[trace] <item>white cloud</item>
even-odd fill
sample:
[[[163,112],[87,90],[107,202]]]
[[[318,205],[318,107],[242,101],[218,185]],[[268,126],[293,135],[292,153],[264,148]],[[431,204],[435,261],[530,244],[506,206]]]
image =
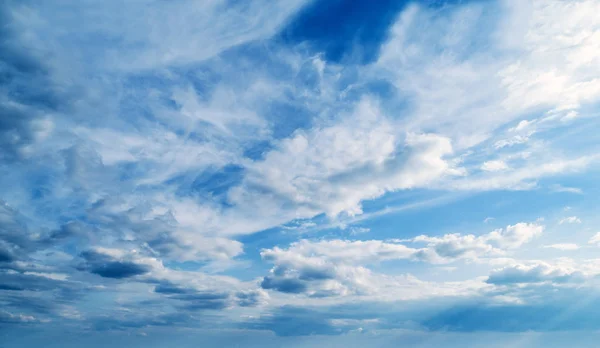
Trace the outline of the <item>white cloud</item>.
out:
[[[503,297],[507,296],[516,300],[522,304],[531,304],[535,303],[543,305],[550,303],[559,303],[563,301],[579,301],[579,296],[589,296],[589,290],[594,294],[597,290],[597,278],[600,273],[600,264],[598,259],[575,259],[563,257],[551,260],[514,260],[500,268],[493,270],[487,279],[487,283],[495,285],[493,289],[486,289],[486,294],[495,298],[499,295]]]
[[[580,248],[579,247],[577,244],[569,243],[559,243],[561,244],[557,244],[545,245],[544,248],[549,248],[561,250],[566,251],[576,250]]]
[[[510,225],[503,229],[497,229],[484,236],[485,239],[491,243],[503,248],[512,249],[517,248],[537,237],[541,236],[544,230],[544,226],[534,223],[525,223],[521,222],[514,225]]]
[[[521,120],[514,128],[510,128],[509,131],[513,132],[517,132],[522,131],[530,127],[534,122],[535,121]]]
[[[446,263],[458,260],[476,260],[481,257],[492,258],[502,257],[509,250],[517,248],[542,233],[544,227],[536,224],[519,223],[481,236],[453,234],[448,234],[440,237],[420,236],[411,239],[386,242],[378,240],[357,241],[341,240],[317,241],[302,240],[291,244],[286,250],[278,247],[261,250],[261,257],[274,265],[269,274],[261,281],[264,289],[275,290],[283,293],[304,294],[310,297],[332,297],[358,295],[378,294],[393,283],[401,280],[372,272],[367,266],[389,260],[406,260],[436,263]],[[408,247],[401,242],[426,243],[425,247],[419,248]]]
[[[394,240],[387,242],[376,240],[357,241],[341,240],[317,241],[302,240],[291,244],[288,249],[275,248],[263,250],[261,254],[264,259],[291,260],[300,255],[307,257],[323,257],[329,261],[356,264],[375,263],[387,260],[402,259],[408,259],[437,262],[465,258],[474,258],[484,255],[497,256],[503,254],[503,250],[516,249],[542,234],[544,226],[534,223],[518,223],[480,236],[455,234],[448,234],[438,237],[423,235],[403,240]],[[401,242],[426,243],[427,248],[414,248],[406,246]]]
[[[559,222],[559,224],[580,224],[582,221],[576,216],[572,216],[561,219]]]
[[[25,275],[30,275],[47,278],[49,279],[63,281],[69,278],[69,274],[50,273],[30,272],[24,272]]]
[[[541,103],[554,104],[556,110],[568,111],[575,109],[583,102],[598,97],[600,82],[597,78],[599,70],[596,55],[600,48],[594,39],[598,34],[600,27],[590,14],[600,9],[600,5],[595,1],[577,1],[573,2],[551,1],[533,1],[533,6],[510,4],[516,7],[516,11],[529,11],[529,27],[526,32],[522,45],[529,47],[527,57],[511,67],[509,74],[505,78],[511,87],[508,100],[524,101],[524,96],[530,97],[526,104]],[[568,54],[563,54],[561,50],[572,48]],[[516,35],[513,30],[506,35]]]
[[[273,35],[288,18],[307,2],[300,0],[257,1],[233,4],[223,0],[160,2],[143,0],[123,4],[99,3],[92,1],[65,2],[51,6],[39,4],[34,8],[22,6],[15,9],[19,14],[18,18],[28,29],[29,41],[35,40],[38,45],[51,47],[60,43],[61,47],[89,54],[83,62],[94,66],[122,70],[144,70],[178,64],[187,64],[211,58],[227,49],[250,41],[264,39]],[[107,50],[103,46],[79,41],[78,37],[119,37]],[[77,34],[63,31],[66,24],[78,28]],[[74,61],[63,55],[58,56],[65,61]],[[58,12],[64,15],[51,15]]]
[[[95,224],[96,228],[107,236],[112,236],[115,230],[120,231],[119,237],[136,244],[157,258],[168,260],[189,261],[196,260],[223,262],[242,254],[243,250],[243,243],[213,234],[220,226],[216,219],[219,215],[219,211],[212,206],[200,205],[188,198],[176,198],[172,195],[159,194],[155,196],[145,196],[144,202],[145,206],[139,207],[139,196],[126,196],[113,199],[109,198],[96,202],[94,208],[88,211],[88,219]]]
[[[496,24],[498,29],[492,36],[496,41],[484,51],[462,56],[463,43],[476,35],[478,22],[484,10],[479,4],[471,4],[446,13],[449,18],[436,20],[427,9],[415,6],[403,13],[392,31],[392,38],[384,47],[378,63],[390,75],[397,78],[395,82],[400,90],[413,94],[418,100],[415,123],[452,131],[460,139],[459,144],[469,144],[468,140],[486,136],[495,127],[519,117],[525,110],[540,107],[568,112],[576,109],[583,103],[600,99],[599,68],[593,53],[599,49],[594,39],[597,35],[598,25],[593,16],[599,5],[593,1],[579,1],[571,2],[539,0],[525,3],[506,1],[501,5],[503,15]],[[529,125],[528,121],[522,121],[513,130],[523,131]],[[419,31],[422,22],[428,22],[428,31]],[[431,47],[434,42],[441,49],[434,51]],[[509,50],[513,54],[494,55]],[[566,49],[571,53],[562,54]]]
[[[229,195],[230,203],[242,206],[253,206],[266,200],[279,200],[279,206],[292,203],[300,217],[309,217],[324,212],[331,216],[343,213],[354,215],[362,212],[361,200],[376,198],[389,191],[421,187],[441,177],[450,165],[442,158],[451,152],[452,148],[448,139],[432,134],[403,134],[398,132],[389,119],[384,116],[373,101],[366,99],[359,103],[353,113],[332,124],[316,127],[306,132],[298,131],[292,137],[281,141],[276,149],[266,154],[264,160],[249,165],[249,173],[243,185],[232,190]],[[254,188],[268,189],[268,196],[260,193]]]
[[[555,184],[550,187],[550,189],[554,192],[564,193],[583,194],[583,190],[579,188],[563,186],[559,184]]]
[[[520,190],[531,189],[537,187],[537,180],[540,178],[554,175],[578,172],[586,168],[592,163],[597,160],[597,156],[586,156],[573,159],[555,159],[538,163],[533,159],[528,160],[525,166],[518,168],[506,173],[487,173],[484,175],[472,175],[466,178],[460,178],[449,181],[447,185],[455,189],[462,190],[488,190],[505,189]]]
[[[388,243],[378,240],[358,241],[336,240],[313,242],[306,240],[302,240],[294,243],[287,249],[281,249],[277,247],[265,250],[261,252],[261,256],[267,260],[274,259],[281,260],[288,259],[292,259],[299,255],[310,257],[325,257],[331,261],[336,261],[353,264],[371,263],[395,259],[407,259],[413,257],[418,250],[407,247],[401,244]]]
[[[495,31],[490,35],[490,44],[481,50],[471,47],[466,52],[464,43],[480,35],[479,21],[490,21],[485,7],[478,3],[447,9],[441,17],[433,14],[429,9],[415,5],[402,14],[393,28],[390,39],[382,49],[382,53],[372,72],[391,81],[403,96],[410,95],[414,104],[405,126],[409,129],[430,129],[451,139],[456,151],[473,149],[487,160],[496,151],[513,151],[511,146],[521,144],[527,147],[530,157],[527,161],[511,162],[512,171],[500,174],[494,171],[505,169],[501,163],[490,160],[480,168],[493,171],[468,175],[443,186],[464,190],[529,189],[537,187],[538,178],[573,172],[583,169],[598,158],[584,149],[570,158],[560,158],[556,153],[548,151],[553,138],[539,140],[534,144],[529,144],[532,135],[551,128],[565,126],[561,119],[572,118],[584,105],[591,105],[600,100],[600,70],[595,58],[569,59],[565,52],[595,52],[598,48],[594,40],[600,30],[592,15],[599,5],[593,1],[581,1],[569,2],[544,0],[527,2],[503,1],[497,10],[501,15],[493,18]],[[539,118],[523,120],[524,116],[533,113],[546,113]],[[518,123],[504,131],[497,132],[518,119]],[[422,31],[421,23],[427,23],[428,31]],[[473,173],[473,168],[466,167],[467,171]]]
[[[585,281],[586,274],[577,269],[563,265],[554,265],[543,262],[538,262],[528,265],[522,264],[506,267],[492,272],[486,282],[498,285],[502,285],[522,283],[537,283],[541,282],[564,283],[575,283]]]
[[[600,245],[600,232],[599,232],[592,236],[588,242],[590,244],[595,244]]]
[[[349,233],[352,235],[357,235],[361,234],[368,233],[371,231],[370,228],[360,227],[350,227],[349,229]]]
[[[441,283],[423,282],[410,275],[387,275],[374,272],[365,265],[388,260],[421,258],[420,251],[401,245],[373,240],[369,241],[346,241],[340,240],[313,242],[304,240],[292,244],[288,249],[273,248],[261,251],[261,255],[264,260],[275,265],[260,284],[265,289],[290,294],[302,294],[315,301],[325,298],[335,299],[352,298],[356,296],[378,300],[398,300],[417,299],[438,296],[460,296],[470,294],[485,285],[479,280],[471,282]]]
[[[482,164],[481,169],[481,170],[486,171],[492,172],[503,171],[509,169],[508,165],[503,161],[501,160],[493,160],[491,161],[487,161]]]
[[[435,251],[434,258],[439,258],[437,262],[446,262],[453,259],[476,259],[482,256],[487,256],[496,257],[504,255],[505,250],[516,249],[535,238],[540,236],[544,230],[544,226],[534,223],[518,223],[514,225],[510,225],[503,229],[498,229],[486,234],[479,236],[471,235],[449,234],[439,237],[419,236],[410,240],[413,242],[426,242],[429,250]]]
[[[529,135],[517,135],[510,138],[496,141],[494,145],[496,149],[501,149],[505,147],[509,147],[514,145],[523,144],[529,141]]]
[[[431,262],[440,263],[448,262],[457,259],[476,259],[481,256],[485,255],[498,256],[504,253],[487,242],[485,238],[479,237],[472,235],[449,234],[439,237],[433,237],[422,235],[411,240],[417,243],[427,243],[427,248],[423,251],[422,255]]]

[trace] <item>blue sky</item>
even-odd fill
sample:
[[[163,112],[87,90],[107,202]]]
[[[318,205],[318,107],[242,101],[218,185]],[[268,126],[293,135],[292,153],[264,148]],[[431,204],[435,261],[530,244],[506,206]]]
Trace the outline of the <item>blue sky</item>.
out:
[[[600,221],[598,217],[600,128],[600,0],[399,1],[297,0],[58,1],[10,0],[0,3],[0,257],[0,335],[3,347],[183,346],[310,347],[314,346],[443,347],[593,347],[600,329]]]

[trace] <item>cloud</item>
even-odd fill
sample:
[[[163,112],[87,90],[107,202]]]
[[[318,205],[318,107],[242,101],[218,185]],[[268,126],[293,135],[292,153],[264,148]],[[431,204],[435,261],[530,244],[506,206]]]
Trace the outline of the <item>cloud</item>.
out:
[[[37,274],[29,272],[19,272],[12,270],[3,270],[0,274],[0,279],[2,279],[3,287],[4,290],[22,291],[46,291],[54,289],[59,289],[62,287],[67,288],[71,285],[63,279],[59,278],[58,279],[41,274]]]
[[[296,307],[286,306],[276,311],[272,316],[246,324],[249,328],[263,330],[274,330],[278,335],[285,336],[310,335],[321,334],[331,334],[335,332],[330,322],[327,320],[315,315],[314,311],[300,307]]]
[[[78,51],[90,60],[85,63],[97,68],[124,69],[149,69],[176,64],[188,64],[208,59],[230,48],[250,41],[268,38],[297,10],[303,5],[305,1],[293,0],[285,0],[272,2],[260,1],[249,4],[232,4],[219,0],[200,3],[186,1],[175,3],[155,3],[148,1],[117,6],[109,4],[66,2],[57,7],[49,7],[42,4],[32,8],[15,8],[21,11],[20,24],[28,26],[31,35],[40,40],[43,33],[46,41],[37,44],[55,45],[59,43],[65,49]],[[114,38],[112,48],[105,51],[91,43],[79,42],[78,37],[95,37]],[[60,29],[67,25],[81,28],[78,35],[64,34]],[[61,20],[57,13],[69,13]],[[214,19],[218,19],[218,25],[210,25]],[[68,57],[58,56],[68,62]],[[92,18],[99,19],[95,23]]]
[[[179,294],[174,294],[169,297],[173,299],[178,300],[185,302],[184,308],[188,310],[218,310],[223,309],[229,306],[229,293],[213,292],[193,292],[195,293]]]
[[[459,190],[496,190],[500,189],[521,190],[529,190],[537,187],[537,180],[541,178],[556,175],[564,175],[568,173],[575,173],[580,172],[596,161],[596,156],[584,156],[580,158],[560,160],[553,159],[548,161],[531,158],[529,158],[526,165],[506,172],[500,173],[481,175],[474,175],[467,178],[462,178],[456,179],[448,183],[452,188]]]
[[[562,174],[584,169],[593,160],[592,152],[569,158],[558,158],[558,151],[549,156],[547,149],[552,146],[553,137],[543,137],[543,144],[537,142],[529,143],[533,134],[564,126],[562,117],[600,101],[597,64],[588,58],[569,60],[561,51],[595,52],[597,48],[592,39],[597,28],[587,13],[598,5],[592,0],[573,3],[534,1],[522,4],[500,2],[492,5],[476,3],[446,7],[443,16],[424,6],[414,5],[401,14],[392,29],[389,41],[383,47],[379,59],[373,67],[373,73],[395,85],[399,97],[410,96],[411,106],[406,127],[431,129],[450,138],[457,153],[465,149],[473,150],[487,162],[500,151],[505,154],[496,161],[525,150],[529,153],[529,161],[511,162],[511,168],[501,172],[477,172],[481,164],[471,164],[464,169],[471,174],[442,186],[463,190],[531,189],[536,187],[538,178]],[[586,18],[582,22],[569,19],[565,13]],[[483,168],[504,169],[499,163],[492,167],[491,162]],[[464,42],[487,42],[487,45],[465,45]],[[531,113],[544,115],[537,119],[531,119]],[[578,30],[582,30],[586,33],[577,37]],[[423,30],[422,23],[427,23],[427,30]],[[480,23],[495,23],[485,26]]]
[[[312,299],[331,298],[351,298],[355,296],[381,299],[394,300],[441,296],[458,296],[457,288],[463,288],[463,294],[469,293],[481,285],[476,282],[469,284],[441,284],[433,285],[418,279],[409,274],[393,276],[373,272],[367,265],[388,260],[430,260],[423,255],[427,250],[412,249],[400,244],[385,243],[380,241],[347,241],[335,240],[332,241],[312,243],[308,241],[302,241],[291,245],[289,249],[268,249],[261,252],[263,259],[274,264],[268,275],[264,277],[261,283],[261,288],[291,294],[303,294]]]
[[[592,236],[588,242],[588,244],[600,244],[600,232],[599,232]]]
[[[26,158],[33,154],[36,144],[46,139],[53,130],[54,124],[49,116],[61,108],[64,96],[59,86],[48,78],[50,67],[32,54],[29,45],[23,45],[23,33],[14,24],[15,16],[8,3],[0,5],[0,17],[6,25],[0,31],[1,44],[0,49],[3,53],[3,64],[2,68],[3,76],[2,97],[0,97],[0,112],[5,116],[0,121],[0,147],[3,151],[0,155],[0,160],[11,162]],[[22,91],[16,94],[12,91]]]
[[[130,262],[125,262],[116,261],[112,262],[109,262],[99,265],[92,266],[89,272],[97,274],[103,277],[120,279],[121,278],[126,278],[147,273],[148,271],[147,267]]]
[[[503,255],[503,250],[510,249],[516,249],[535,238],[540,236],[543,232],[544,226],[534,223],[518,223],[514,225],[509,225],[503,229],[498,229],[486,234],[480,236],[453,234],[448,234],[441,237],[418,236],[411,240],[414,242],[425,242],[429,248],[435,251],[437,255],[443,259],[464,258],[476,258],[487,254],[492,255]]]
[[[16,259],[18,253],[22,257],[25,250],[29,249],[34,242],[31,233],[24,222],[18,211],[11,207],[5,201],[0,201],[0,250],[2,250],[2,254],[5,261],[12,261]]]
[[[132,277],[144,274],[150,271],[150,265],[137,262],[135,256],[129,255],[125,255],[119,250],[96,249],[98,250],[91,250],[81,253],[81,256],[84,262],[77,266],[79,270],[85,270],[98,275],[108,278],[114,278],[118,279]]]
[[[308,290],[308,286],[302,280],[294,279],[284,279],[266,276],[261,283],[261,287],[268,290],[271,289],[282,292],[287,293],[303,293]]]
[[[416,311],[379,320],[373,310],[365,317],[341,311],[331,315],[301,308],[358,302],[350,311],[365,311],[364,302],[385,303],[398,313],[414,301],[433,302],[439,314],[442,301],[482,300],[482,308],[466,306],[467,319],[449,328],[474,327],[489,314],[524,313],[505,303],[528,305],[540,297],[563,300],[552,314],[562,313],[568,296],[579,296],[595,286],[596,260],[515,260],[521,247],[544,234],[540,223],[519,223],[484,234],[451,233],[392,240],[387,227],[406,224],[422,231],[440,228],[437,209],[423,222],[393,214],[446,202],[445,194],[460,197],[492,190],[530,190],[542,186],[556,192],[580,193],[582,189],[541,182],[593,169],[598,159],[590,135],[600,94],[597,34],[597,1],[470,2],[444,5],[412,4],[395,17],[402,4],[356,4],[374,9],[362,17],[344,16],[343,21],[311,14],[344,11],[344,3],[325,9],[302,0],[252,1],[139,1],[120,4],[82,0],[57,4],[11,1],[0,4],[0,49],[2,53],[0,103],[0,152],[0,321],[14,324],[59,322],[69,329],[122,330],[132,333],[141,328],[164,326],[224,328],[260,317],[254,328],[268,329],[279,324],[278,334],[335,333],[380,326],[402,327],[409,322],[429,328],[445,327],[456,312],[443,313],[428,323]],[[457,269],[440,281],[437,264],[450,264]],[[341,224],[354,238],[368,235],[370,240],[342,240]],[[543,243],[548,249],[575,250],[576,245]],[[374,222],[386,213],[392,224]],[[530,327],[539,329],[543,320],[535,317]],[[329,45],[331,38],[356,38]],[[559,223],[580,223],[579,218],[569,217]],[[485,277],[486,268],[504,266]],[[503,210],[494,206],[494,214],[500,221]],[[460,209],[474,211],[466,199]]]
[[[559,221],[559,224],[580,224],[581,222],[581,221],[578,217],[574,216],[570,216],[562,219]]]
[[[500,160],[495,160],[493,161],[487,161],[482,164],[481,169],[481,170],[486,171],[493,172],[506,170],[509,168],[505,162]]]
[[[585,279],[585,275],[580,271],[564,267],[554,266],[544,263],[540,263],[532,265],[516,265],[497,270],[491,273],[487,281],[489,284],[502,285],[520,283],[537,283],[541,282],[564,283],[574,283],[581,282]]]
[[[484,237],[493,244],[495,244],[502,248],[514,249],[519,247],[535,238],[541,236],[545,227],[537,223],[518,223],[514,225],[509,225],[504,229],[498,229],[491,232]]]
[[[316,256],[326,256],[330,260],[352,263],[376,262],[388,259],[396,259],[409,258],[417,252],[418,250],[399,244],[387,243],[379,240],[357,241],[334,240],[326,241],[311,242],[307,240],[303,240],[294,243],[286,250],[276,247],[272,249],[263,250],[260,255],[266,260],[294,259],[295,255]]]
[[[516,135],[512,137],[507,139],[498,140],[493,146],[497,149],[501,149],[503,148],[526,143],[529,141],[530,135]]]
[[[557,244],[545,245],[544,248],[549,248],[566,251],[575,250],[579,249],[579,246],[577,244],[569,243],[560,243],[562,244]]]
[[[315,241],[303,240],[293,243],[286,250],[278,247],[261,250],[261,258],[275,265],[263,279],[260,286],[264,289],[273,290],[285,293],[305,294],[311,297],[329,297],[376,294],[391,286],[404,283],[406,287],[414,286],[419,287],[426,284],[409,276],[393,278],[372,272],[368,266],[390,260],[405,260],[435,263],[447,263],[459,260],[476,260],[480,258],[495,258],[504,256],[508,250],[516,249],[542,234],[544,227],[534,223],[520,223],[479,236],[471,235],[449,234],[438,237],[422,235],[411,239],[388,242],[377,240],[358,241],[342,240]],[[426,247],[418,248],[409,247],[399,242],[424,243]]]
[[[253,307],[263,305],[267,303],[269,299],[269,295],[264,291],[260,289],[250,290],[240,291],[235,294],[236,299],[239,306],[246,307]]]
[[[340,121],[320,127],[316,127],[307,132],[296,132],[294,136],[279,143],[278,147],[266,154],[264,160],[255,163],[248,168],[248,175],[243,185],[232,189],[229,194],[229,201],[236,205],[274,205],[265,201],[275,201],[279,207],[290,205],[302,217],[311,217],[323,212],[331,216],[343,213],[352,215],[362,213],[360,201],[378,197],[389,191],[421,187],[445,174],[448,166],[443,157],[453,151],[448,139],[434,134],[397,134],[390,119],[383,115],[376,102],[364,98],[356,106],[355,110]]]
[[[262,306],[268,303],[269,295],[263,290],[259,289],[243,288],[237,291],[230,288],[225,288],[219,289],[215,287],[199,287],[192,284],[180,281],[180,285],[173,284],[171,281],[161,280],[154,288],[154,292],[165,296],[169,299],[178,301],[180,309],[193,311],[204,310],[218,310],[233,307],[236,305],[242,307],[253,307]]]
[[[535,260],[520,262],[492,271],[486,282],[495,286],[482,291],[486,296],[451,305],[449,309],[444,309],[422,322],[424,326],[434,330],[443,329],[453,331],[510,331],[535,330],[541,332],[576,329],[585,330],[595,326],[596,311],[598,304],[596,279],[599,273],[598,260],[577,260],[562,258],[547,262]]]
[[[557,184],[551,186],[551,189],[553,192],[564,193],[583,194],[583,190],[579,188],[573,187],[568,187]]]
[[[108,198],[97,201],[91,209],[87,211],[88,220],[94,222],[94,227],[108,234],[117,229],[127,231],[127,235],[116,237],[124,241],[137,242],[137,248],[146,249],[156,257],[179,260],[227,260],[239,255],[243,252],[242,244],[234,240],[217,236],[211,235],[197,226],[198,219],[213,219],[216,212],[207,207],[199,206],[189,199],[177,199],[171,196],[159,196],[152,202],[156,204],[153,208],[139,206],[136,197],[130,197],[130,200]]]
[[[31,323],[39,321],[35,318],[35,317],[27,315],[19,314],[15,314],[8,312],[4,311],[0,311],[0,322],[5,323],[3,324],[18,323]]]
[[[252,307],[264,304],[268,301],[268,295],[261,290],[254,288],[249,284],[244,284],[233,278],[206,275],[200,272],[178,271],[170,269],[164,266],[161,260],[147,256],[135,250],[110,249],[98,247],[84,252],[80,255],[83,261],[76,266],[80,270],[96,274],[102,277],[127,280],[132,277],[141,283],[154,284],[153,292],[171,300],[176,300],[176,305],[186,310],[221,309],[237,305],[244,307]]]
[[[32,264],[24,264],[18,261],[8,265],[0,265],[0,300],[3,304],[3,309],[10,313],[20,313],[8,319],[15,324],[26,323],[20,320],[21,316],[35,319],[26,322],[37,323],[45,323],[61,317],[63,312],[97,290],[90,282],[82,282],[72,279],[69,273],[52,273],[53,267],[48,265]],[[62,271],[69,272],[67,268]]]

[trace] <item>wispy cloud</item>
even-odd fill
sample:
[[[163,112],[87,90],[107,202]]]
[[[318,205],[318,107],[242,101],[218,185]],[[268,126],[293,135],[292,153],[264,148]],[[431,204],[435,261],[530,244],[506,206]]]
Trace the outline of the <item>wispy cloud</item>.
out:
[[[545,245],[544,248],[550,248],[554,249],[567,251],[576,250],[580,248],[577,244],[569,243],[559,243],[561,244],[557,244]]]
[[[551,186],[551,190],[555,191],[553,192],[566,193],[583,194],[583,190],[579,188],[563,186],[559,184],[556,184]]]
[[[559,223],[560,224],[579,224],[581,223],[581,219],[580,219],[576,216],[569,216],[571,217],[566,217],[560,220]]]

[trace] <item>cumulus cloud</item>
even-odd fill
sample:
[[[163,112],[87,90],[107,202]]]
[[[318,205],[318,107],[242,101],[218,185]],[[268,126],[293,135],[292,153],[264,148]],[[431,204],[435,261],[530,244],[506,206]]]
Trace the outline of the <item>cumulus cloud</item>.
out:
[[[493,284],[500,285],[520,283],[538,283],[542,282],[561,283],[576,283],[585,280],[585,275],[581,271],[565,267],[555,266],[545,263],[540,263],[532,265],[517,265],[508,267],[498,270],[492,272],[486,282]]]
[[[158,196],[145,204],[152,202],[157,204],[151,208],[138,206],[135,197],[130,200],[108,198],[96,201],[92,209],[87,211],[88,219],[94,222],[94,228],[99,229],[108,235],[117,230],[123,231],[115,237],[125,242],[135,242],[138,248],[145,249],[156,257],[180,260],[228,260],[242,253],[242,244],[234,240],[213,235],[205,227],[210,227],[209,222],[200,229],[197,224],[204,219],[213,219],[216,212],[207,207],[199,206],[189,199],[176,199],[172,197]]]
[[[544,226],[534,223],[518,223],[514,225],[509,225],[503,229],[498,229],[486,234],[479,236],[471,235],[449,234],[441,237],[419,236],[411,240],[414,242],[426,242],[428,247],[435,251],[437,255],[443,259],[464,258],[475,258],[486,254],[499,256],[503,254],[505,250],[518,248],[524,244],[529,242],[543,233]]]
[[[235,294],[235,297],[239,306],[246,307],[252,307],[266,304],[269,299],[269,295],[264,290],[260,289],[254,290],[246,290],[240,291]]]
[[[366,262],[376,262],[386,259],[405,259],[413,257],[417,251],[401,245],[397,245],[375,241],[355,242],[349,241],[335,240],[314,243],[303,241],[292,244],[289,249],[276,248],[264,250],[260,253],[263,259],[275,265],[268,275],[264,277],[261,283],[261,288],[291,294],[302,294],[315,298],[374,294],[380,292],[391,283],[404,284],[403,288],[410,285],[414,287],[419,285],[416,279],[413,283],[411,278],[402,278],[386,280],[384,276],[375,274],[360,264]]]
[[[506,248],[510,249],[517,248],[537,237],[539,237],[543,232],[544,226],[537,223],[516,223],[518,224],[508,226],[504,229],[498,229],[491,232],[484,237],[492,243],[497,245],[502,248]]]
[[[242,307],[254,307],[266,305],[269,300],[269,295],[263,290],[258,288],[254,288],[237,283],[231,279],[226,286],[223,284],[219,285],[219,279],[212,279],[211,284],[199,282],[197,283],[188,281],[184,279],[177,279],[172,276],[165,275],[147,279],[149,283],[158,283],[154,288],[154,292],[174,301],[176,307],[182,310],[196,311],[201,310],[218,310],[237,306]],[[188,273],[187,276],[192,276],[192,273]],[[226,280],[222,278],[221,283]]]
[[[534,223],[518,223],[480,236],[455,234],[449,234],[438,237],[422,235],[411,239],[386,242],[377,240],[357,241],[341,240],[315,241],[303,240],[293,243],[286,250],[278,247],[261,250],[261,257],[274,265],[269,274],[262,279],[261,288],[274,290],[285,293],[306,294],[312,297],[327,296],[346,296],[356,294],[370,294],[379,292],[393,281],[381,279],[382,275],[375,274],[367,266],[390,260],[405,260],[435,263],[446,263],[458,260],[475,260],[482,257],[495,258],[504,256],[508,250],[515,249],[541,235],[544,227]],[[424,243],[426,247],[416,248],[406,246],[400,242]]]
[[[409,258],[419,250],[400,244],[387,243],[377,240],[358,241],[336,240],[312,242],[307,240],[303,240],[292,244],[289,249],[281,249],[277,247],[271,249],[263,250],[261,256],[267,260],[287,258],[293,259],[294,255],[319,256],[327,256],[329,260],[341,261],[351,263],[376,262],[388,259],[404,259]]]

